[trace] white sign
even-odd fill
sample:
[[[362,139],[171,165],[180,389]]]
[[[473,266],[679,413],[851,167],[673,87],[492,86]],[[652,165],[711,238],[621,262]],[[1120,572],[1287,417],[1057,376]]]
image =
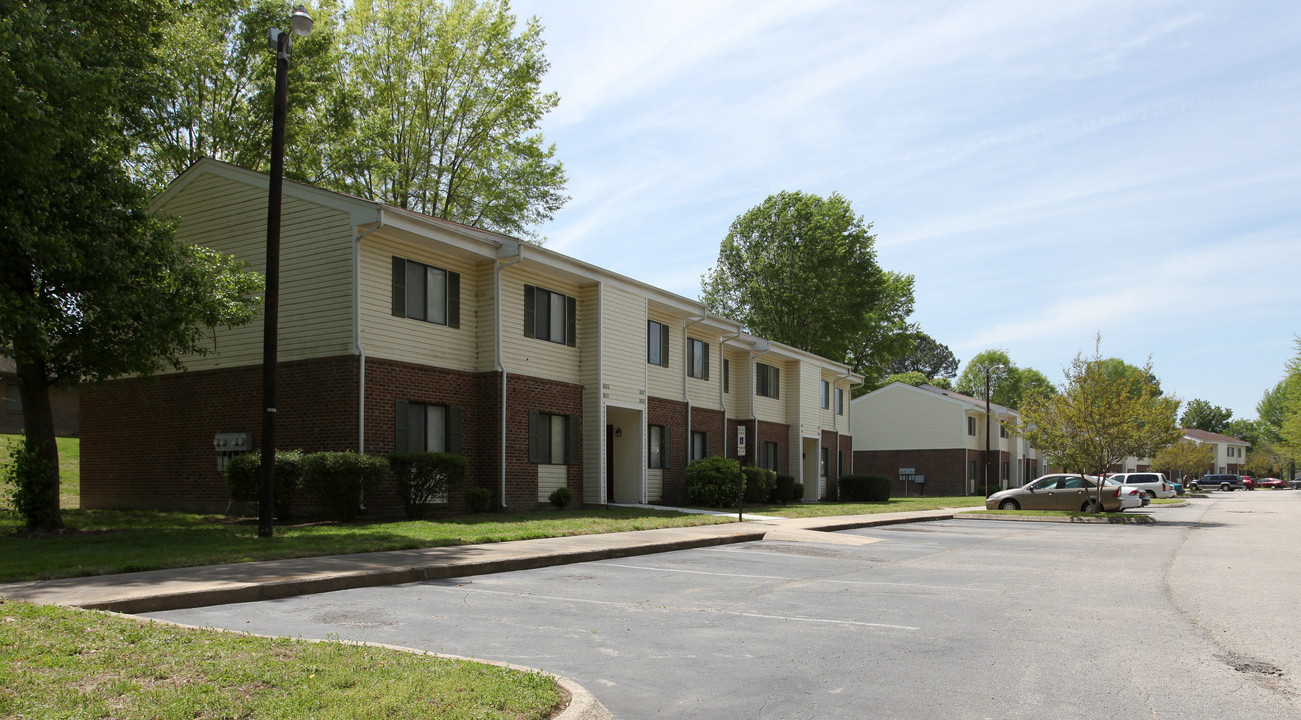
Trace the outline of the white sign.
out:
[[[899,475],[911,475],[915,474],[915,468],[899,468]]]
[[[738,455],[745,455],[746,441],[746,426],[742,425],[737,425],[737,447]]]

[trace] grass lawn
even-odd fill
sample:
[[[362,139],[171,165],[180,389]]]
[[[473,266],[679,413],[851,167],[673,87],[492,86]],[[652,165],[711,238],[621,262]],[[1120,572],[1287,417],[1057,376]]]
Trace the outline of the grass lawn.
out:
[[[888,502],[870,503],[800,503],[785,505],[757,506],[745,506],[746,514],[758,514],[789,518],[823,517],[830,516],[868,514],[953,508],[984,507],[984,498],[973,496],[912,496],[903,498],[891,498]]]
[[[80,490],[79,486],[80,454],[79,438],[57,438],[56,442],[59,456],[60,474],[60,507],[65,508],[80,508]],[[21,441],[22,436],[0,434],[0,465],[8,465],[10,443]],[[8,507],[8,496],[11,489],[8,483],[0,478],[0,507]]]
[[[274,538],[257,539],[257,519],[236,520],[220,516],[145,511],[65,510],[64,521],[72,530],[61,534],[26,537],[18,534],[23,524],[16,512],[0,510],[0,582],[80,576],[249,561],[468,544],[734,522],[731,516],[693,515],[626,508],[600,510],[566,511],[450,516],[429,520],[340,525],[335,523],[277,524]]]
[[[347,720],[539,720],[549,717],[563,697],[552,677],[494,666],[343,643],[263,638],[135,620],[113,614],[0,601],[0,718],[116,718],[122,720],[190,720],[194,718],[230,718]]]

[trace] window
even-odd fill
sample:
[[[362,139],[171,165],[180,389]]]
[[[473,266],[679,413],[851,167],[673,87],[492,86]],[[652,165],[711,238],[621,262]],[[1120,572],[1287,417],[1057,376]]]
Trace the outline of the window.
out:
[[[554,465],[573,464],[578,463],[578,449],[577,444],[579,437],[577,416],[556,415],[535,411],[529,411],[529,462]]]
[[[524,336],[576,347],[576,299],[560,293],[525,284]]]
[[[825,380],[820,380],[821,384],[820,407],[827,410],[830,406],[830,383]]]
[[[648,363],[665,367],[669,366],[669,327],[656,321],[650,320],[648,324]]]
[[[15,383],[6,383],[5,388],[5,396],[6,410],[12,412],[23,412],[23,406],[19,386]]]
[[[838,450],[837,455],[837,466],[835,471],[837,475],[843,475],[845,466],[844,465],[844,450]]]
[[[1008,438],[1009,434],[1005,426],[1000,422],[999,425],[1000,438]]]
[[[722,381],[724,394],[729,392],[730,363],[728,359],[724,358],[722,362],[722,368],[723,376]]]
[[[670,467],[671,431],[667,426],[650,425],[649,429],[648,454],[648,467],[652,469],[662,469]]]
[[[460,275],[454,272],[398,257],[392,257],[392,315],[425,321],[454,328],[459,328],[460,286]]]
[[[400,399],[396,401],[395,434],[395,452],[446,452],[461,454],[461,407],[453,405],[440,405],[412,402]]]
[[[843,388],[836,388],[835,393],[835,415],[844,415],[844,392]]]
[[[709,432],[693,431],[691,434],[691,460],[698,460],[711,457],[711,438]]]
[[[779,399],[780,377],[779,368],[774,367],[761,363],[756,363],[756,393],[761,396]]]
[[[973,459],[970,463],[970,471],[969,478],[975,479],[979,477],[978,468],[978,462]]]
[[[1007,481],[1010,477],[1010,465],[1009,461],[1002,461],[1002,479]]]
[[[974,417],[968,416],[967,419],[967,434],[970,436],[976,436],[976,423]]]
[[[830,448],[826,447],[821,447],[820,468],[820,476],[824,478],[828,477],[830,458]]]
[[[776,472],[780,472],[779,468],[780,456],[780,447],[778,443],[765,441],[760,443],[760,467]]]
[[[709,358],[709,346],[706,342],[692,338],[687,339],[687,353],[688,373],[690,377],[708,380]]]

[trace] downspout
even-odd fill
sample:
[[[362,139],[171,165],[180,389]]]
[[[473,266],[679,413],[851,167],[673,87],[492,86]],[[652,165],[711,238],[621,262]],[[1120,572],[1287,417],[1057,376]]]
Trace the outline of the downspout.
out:
[[[836,432],[836,443],[837,457],[839,456],[840,424],[834,408],[835,400],[833,396],[832,400],[833,406],[833,428]],[[847,425],[845,434],[852,436],[852,410],[845,413]],[[849,382],[849,391],[850,400],[845,404],[848,405],[852,400],[852,389],[857,385],[864,384]],[[837,377],[840,379],[849,380],[852,374],[848,372]],[[851,475],[853,468],[853,450],[851,444],[850,461]],[[844,475],[844,468],[838,466],[837,470],[840,474]]]
[[[723,411],[723,425],[724,429],[723,448],[723,457],[726,458],[727,430],[726,431],[728,418],[726,400],[722,378],[720,378],[719,387],[719,392],[720,406]],[[728,340],[734,340],[742,334],[738,332],[729,337],[724,337],[720,338],[719,346],[720,360],[720,373],[723,364],[726,360],[725,351],[725,345]],[[738,462],[740,458],[738,452]]]
[[[499,448],[500,502],[501,509],[506,509],[506,483],[507,479],[506,462],[507,412],[507,376],[503,361],[502,340],[503,336],[502,319],[503,309],[501,283],[501,270],[519,262],[523,259],[523,243],[518,243],[514,258],[503,264],[499,256],[494,262],[495,340],[494,368],[500,374],[500,425]]]
[[[354,240],[353,293],[353,319],[354,351],[359,357],[358,454],[365,454],[365,412],[366,390],[366,356],[360,337],[361,318],[360,301],[361,279],[361,261],[360,244],[362,239],[379,229],[380,223],[358,235],[356,226],[353,227]]]

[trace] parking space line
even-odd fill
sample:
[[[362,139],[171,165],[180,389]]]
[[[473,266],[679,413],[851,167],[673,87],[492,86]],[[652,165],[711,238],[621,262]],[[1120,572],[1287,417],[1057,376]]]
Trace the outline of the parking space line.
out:
[[[983,592],[999,592],[998,588],[982,588],[966,586],[940,586],[911,583],[842,580],[817,577],[806,578],[727,573],[647,566],[641,566],[613,563],[601,563],[602,566],[657,572],[664,572],[739,578],[761,579],[803,583],[818,582],[868,586],[892,586],[914,588],[925,590],[949,590]]]

